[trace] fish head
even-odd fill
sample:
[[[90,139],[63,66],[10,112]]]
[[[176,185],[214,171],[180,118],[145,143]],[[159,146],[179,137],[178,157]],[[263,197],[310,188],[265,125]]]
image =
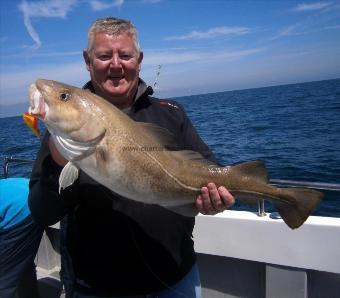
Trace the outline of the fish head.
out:
[[[29,113],[38,117],[44,122],[56,130],[60,129],[63,132],[67,133],[71,131],[76,130],[81,127],[85,119],[82,116],[82,111],[78,96],[73,92],[72,87],[55,81],[39,79],[35,84],[31,85],[29,92],[30,96],[30,104]]]
[[[100,124],[100,112],[91,101],[90,92],[58,82],[50,80],[39,79],[33,84],[32,84],[29,91],[30,101],[29,113],[38,117],[45,123],[48,129],[52,134],[69,138],[73,138],[79,141],[83,141],[94,138],[103,132],[103,128]]]
[[[55,142],[60,153],[68,160],[81,159],[93,151],[95,147],[104,137],[106,130],[103,118],[103,112],[94,101],[95,96],[89,91],[74,87],[58,82],[50,80],[38,79],[29,89],[30,102],[29,113],[41,119],[45,124]]]

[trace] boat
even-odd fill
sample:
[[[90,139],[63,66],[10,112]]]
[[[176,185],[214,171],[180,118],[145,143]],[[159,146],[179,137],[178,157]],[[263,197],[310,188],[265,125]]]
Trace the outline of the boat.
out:
[[[289,229],[277,213],[265,213],[263,201],[261,201],[257,212],[228,210],[213,216],[197,215],[194,232],[195,248],[197,255],[201,278],[203,297],[223,298],[228,297],[247,297],[290,298],[339,297],[340,289],[340,218],[332,217],[310,216],[300,229],[293,230]],[[45,229],[36,258],[37,272],[40,293],[42,298],[59,297],[65,297],[60,278],[61,263],[60,258],[59,234],[60,226],[58,223]],[[279,186],[302,187],[340,192],[340,184],[316,183],[281,180],[271,180],[271,183]],[[8,178],[9,164],[13,162],[32,162],[28,160],[10,158],[4,158],[4,179]]]

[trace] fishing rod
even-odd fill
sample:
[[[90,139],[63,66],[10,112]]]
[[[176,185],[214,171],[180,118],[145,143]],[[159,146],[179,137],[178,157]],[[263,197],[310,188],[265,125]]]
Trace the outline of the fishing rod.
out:
[[[153,85],[153,89],[155,90],[159,89],[158,85],[158,81],[160,74],[162,66],[162,65],[159,64],[157,70],[155,80]]]

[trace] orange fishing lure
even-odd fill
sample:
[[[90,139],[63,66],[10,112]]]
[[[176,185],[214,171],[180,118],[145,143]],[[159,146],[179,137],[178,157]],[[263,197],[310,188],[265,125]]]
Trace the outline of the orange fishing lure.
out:
[[[23,115],[23,119],[26,124],[32,131],[36,136],[41,137],[40,131],[38,127],[38,121],[37,117],[34,116],[29,114],[28,112],[24,112]]]

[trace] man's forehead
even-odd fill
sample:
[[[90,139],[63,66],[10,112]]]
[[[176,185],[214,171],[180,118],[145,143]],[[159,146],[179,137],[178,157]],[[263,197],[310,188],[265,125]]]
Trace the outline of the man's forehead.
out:
[[[133,37],[131,33],[127,32],[114,33],[106,32],[97,32],[94,34],[94,38],[97,39],[107,38],[108,39],[119,39],[123,38],[125,39],[129,39],[133,40]]]
[[[119,46],[122,45],[125,47],[131,47],[135,50],[135,45],[133,37],[128,33],[124,33],[116,35],[117,34],[114,35],[109,33],[101,32],[100,32],[95,35],[94,40],[94,47],[96,48],[101,46],[110,45],[115,45]]]

